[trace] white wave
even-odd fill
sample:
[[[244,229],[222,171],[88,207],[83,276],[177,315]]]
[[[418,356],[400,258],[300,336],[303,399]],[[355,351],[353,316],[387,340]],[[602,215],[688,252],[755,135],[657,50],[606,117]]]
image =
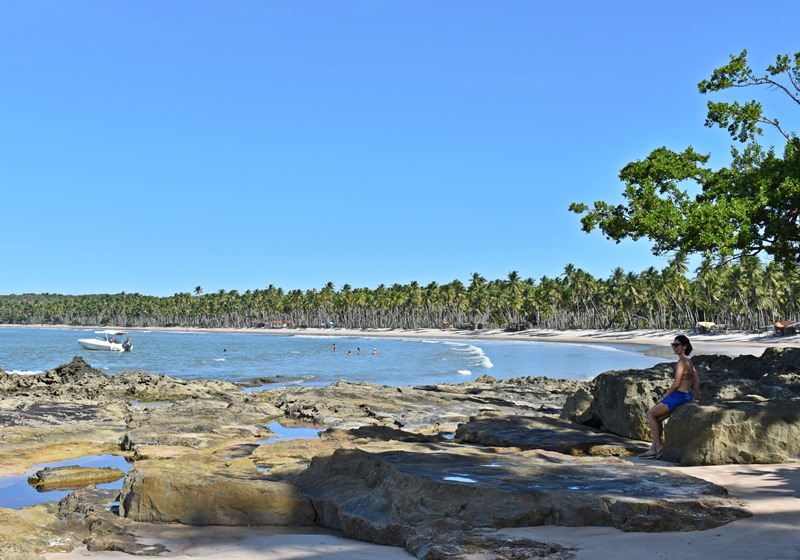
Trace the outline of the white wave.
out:
[[[220,362],[224,362],[225,360],[225,358],[216,358],[218,359],[214,359],[213,361]]]
[[[457,373],[464,375],[472,375],[472,372],[469,370],[457,370]]]
[[[9,371],[6,373],[24,376],[32,375],[36,375],[44,372],[43,371],[39,371],[17,370],[11,370],[13,371]]]
[[[494,366],[490,359],[486,354],[482,348],[476,346],[470,345],[466,345],[466,350],[471,360],[473,360],[475,365],[489,369],[493,368]]]
[[[415,342],[422,342],[430,344],[438,344],[452,347],[455,351],[466,355],[469,362],[469,365],[489,369],[494,368],[493,364],[482,348],[471,344],[462,342],[445,340],[415,340]]]

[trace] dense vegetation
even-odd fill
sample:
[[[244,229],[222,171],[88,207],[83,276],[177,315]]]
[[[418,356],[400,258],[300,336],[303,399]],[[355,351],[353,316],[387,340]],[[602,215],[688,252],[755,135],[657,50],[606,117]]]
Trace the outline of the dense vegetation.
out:
[[[271,327],[273,320],[296,327],[325,327],[329,321],[342,328],[442,328],[447,321],[455,327],[482,326],[486,328],[515,327],[521,323],[542,328],[567,329],[690,329],[698,321],[711,321],[738,330],[754,330],[778,320],[800,318],[800,274],[771,264],[765,266],[752,256],[724,266],[712,266],[710,261],[703,262],[692,279],[687,277],[686,258],[678,257],[662,270],[650,268],[638,274],[617,269],[607,279],[599,279],[569,264],[558,278],[523,279],[514,271],[507,278],[489,281],[475,272],[466,285],[458,280],[440,286],[436,283],[381,286],[373,289],[344,286],[338,290],[330,283],[320,289],[286,291],[275,286],[241,293],[235,290],[204,294],[199,286],[191,293],[178,293],[167,298],[125,293],[110,295],[69,295],[33,294],[0,296],[0,324],[106,325],[118,327]]]
[[[649,238],[654,254],[668,254],[675,251],[703,254],[724,262],[744,256],[764,255],[790,270],[800,264],[800,138],[775,116],[766,116],[759,101],[752,100],[742,103],[709,101],[705,126],[723,128],[743,149],[731,147],[731,164],[716,170],[705,167],[711,154],[699,154],[690,147],[679,153],[663,147],[654,150],[643,160],[630,163],[621,170],[620,178],[625,185],[623,196],[625,204],[612,204],[597,200],[591,209],[585,203],[573,203],[569,209],[582,215],[582,228],[588,232],[598,228],[611,240]],[[762,76],[756,74],[747,63],[747,51],[731,56],[729,63],[715,70],[710,78],[697,84],[702,94],[751,89],[771,94],[772,110],[785,106],[794,109],[800,107],[800,53],[779,55]],[[756,141],[763,133],[764,126],[784,142],[784,147],[778,154],[774,148],[765,149]],[[789,122],[796,122],[797,113],[789,115]]]

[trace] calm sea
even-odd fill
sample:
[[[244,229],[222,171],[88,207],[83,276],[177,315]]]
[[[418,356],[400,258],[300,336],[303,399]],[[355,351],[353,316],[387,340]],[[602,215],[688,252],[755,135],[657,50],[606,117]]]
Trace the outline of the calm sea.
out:
[[[132,371],[164,374],[183,379],[206,378],[236,382],[261,377],[275,378],[281,385],[326,385],[340,380],[363,381],[392,386],[465,382],[487,374],[499,379],[530,376],[587,380],[604,371],[648,367],[667,360],[641,354],[644,348],[635,346],[465,339],[308,336],[302,334],[218,333],[162,331],[130,331],[135,346],[132,353],[88,351],[79,346],[76,339],[94,336],[94,329],[45,329],[0,327],[0,367],[7,372],[27,374],[50,370],[80,355],[92,366],[110,374]]]

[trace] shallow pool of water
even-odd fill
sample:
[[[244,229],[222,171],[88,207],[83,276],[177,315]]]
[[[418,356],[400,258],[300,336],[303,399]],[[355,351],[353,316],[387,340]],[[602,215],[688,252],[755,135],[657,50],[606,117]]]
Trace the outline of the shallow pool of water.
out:
[[[261,440],[257,443],[274,443],[281,440],[306,439],[317,439],[320,432],[325,430],[318,427],[308,427],[302,426],[290,427],[284,426],[278,422],[273,422],[266,425],[275,435]]]
[[[131,465],[124,457],[106,454],[97,456],[86,456],[58,462],[37,464],[28,472],[23,475],[0,477],[0,507],[16,509],[28,506],[59,500],[68,495],[73,490],[59,490],[39,491],[28,483],[28,478],[34,473],[47,467],[55,467],[73,465],[96,468],[105,467],[115,467],[127,473]],[[110,483],[100,484],[95,487],[102,489],[121,489],[124,478]]]

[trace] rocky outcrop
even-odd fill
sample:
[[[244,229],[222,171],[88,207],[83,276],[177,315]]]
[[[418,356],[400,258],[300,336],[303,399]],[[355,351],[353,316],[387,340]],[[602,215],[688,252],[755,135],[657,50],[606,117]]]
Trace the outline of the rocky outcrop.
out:
[[[640,450],[640,446],[628,439],[588,427],[583,426],[553,417],[513,415],[483,412],[458,427],[455,436],[455,442],[475,444],[487,447],[501,447],[516,448],[524,450],[537,449],[552,451],[574,456],[620,456],[631,455]]]
[[[326,427],[351,428],[367,425],[393,426],[410,432],[423,433],[453,433],[459,425],[480,411],[490,411],[505,413],[557,414],[569,396],[577,389],[589,385],[585,382],[570,380],[557,380],[540,377],[529,377],[497,381],[486,375],[473,382],[460,384],[445,384],[415,387],[389,387],[372,384],[341,381],[326,387],[275,389],[261,392],[252,398],[272,404],[290,418]]]
[[[587,383],[532,377],[498,381],[486,375],[471,383],[406,387],[340,382],[328,387],[278,388],[248,394],[232,384],[215,381],[184,381],[139,372],[109,377],[77,359],[36,377],[0,374],[0,469],[28,469],[32,464],[103,452],[123,453],[136,460],[120,492],[119,512],[92,488],[75,492],[57,508],[38,506],[0,515],[23,539],[35,517],[45,536],[71,530],[78,540],[64,542],[67,549],[81,540],[97,550],[137,550],[128,528],[135,521],[230,525],[304,525],[318,523],[373,542],[403,546],[424,560],[467,558],[481,554],[505,559],[545,553],[548,558],[568,558],[572,552],[551,545],[493,535],[496,528],[541,524],[614,526],[627,531],[672,531],[711,528],[748,514],[742,505],[716,486],[663,469],[636,467],[620,458],[642,450],[648,435],[643,413],[670,384],[674,364],[668,362],[644,371],[608,372]],[[682,406],[668,422],[664,458],[688,464],[778,461],[797,458],[797,423],[800,352],[768,351],[760,358],[697,357],[694,361],[704,380],[701,401]],[[321,435],[311,440],[272,440],[268,424],[277,420],[315,425]],[[0,528],[0,557],[13,558],[26,543]],[[50,546],[44,535],[25,550],[34,556]]]
[[[755,398],[751,400],[740,400],[694,405],[683,411],[679,408],[675,415],[666,422],[664,456],[667,460],[686,465],[745,464],[770,464],[800,460],[800,399],[768,400]]]
[[[28,478],[28,483],[39,491],[77,489],[92,485],[112,482],[120,479],[126,475],[122,470],[112,467],[83,467],[75,465],[56,467],[47,467],[38,471]]]
[[[76,356],[72,361],[40,374],[23,376],[0,373],[0,395],[24,395],[28,397],[45,397],[52,400],[64,399],[69,400],[88,400],[105,401],[122,399],[132,401],[168,401],[195,398],[219,398],[230,399],[233,394],[241,393],[241,389],[232,383],[216,380],[182,380],[163,375],[158,375],[141,372],[126,373],[110,376],[90,366],[83,358]]]
[[[31,465],[108,452],[117,453],[130,451],[135,456],[144,445],[150,453],[159,453],[154,447],[173,447],[177,455],[182,448],[201,448],[213,450],[241,440],[267,437],[271,433],[264,424],[284,415],[282,411],[267,403],[255,403],[248,395],[232,384],[216,381],[181,381],[164,376],[138,373],[109,376],[91,367],[80,357],[71,362],[39,375],[0,375],[0,423],[3,427],[3,438],[0,442],[0,471],[24,471]]]
[[[301,526],[314,524],[315,513],[308,500],[293,486],[287,482],[270,480],[258,471],[249,459],[224,461],[201,455],[186,455],[177,460],[151,460],[139,461],[128,474],[120,494],[120,514],[135,521],[156,522],[174,522],[193,525],[266,525]]]
[[[122,450],[131,451],[137,456],[142,456],[140,450],[144,445],[152,452],[152,447],[167,447],[215,450],[237,441],[265,438],[272,434],[264,424],[282,415],[281,411],[266,403],[252,403],[241,400],[232,401],[207,398],[160,403],[138,404],[130,407],[125,432],[120,441]]]
[[[42,552],[67,552],[80,545],[86,534],[85,527],[82,523],[63,518],[57,514],[57,507],[53,504],[44,504],[17,510],[0,508],[0,558],[7,560],[43,560]]]
[[[708,465],[732,463],[770,463],[800,460],[800,392],[800,349],[771,348],[760,357],[698,356],[692,360],[701,377],[701,391],[697,400],[679,407],[665,425],[664,458],[685,465]],[[566,400],[561,418],[604,430],[633,440],[650,440],[650,432],[644,414],[671,385],[675,364],[665,362],[647,370],[638,370],[607,372],[596,377],[586,391],[578,392]]]
[[[551,543],[545,543],[522,538],[496,534],[494,530],[475,529],[464,523],[453,519],[444,518],[432,521],[416,529],[407,539],[406,549],[421,560],[446,560],[484,558],[490,558],[496,560],[518,560],[535,558],[550,560],[572,560],[576,554],[576,550]]]
[[[495,450],[452,444],[424,445],[408,444],[404,449],[378,453],[360,449],[339,450],[327,457],[315,457],[309,467],[293,479],[298,488],[311,499],[322,526],[343,531],[347,536],[376,543],[405,547],[415,535],[437,520],[452,519],[471,527],[496,528],[549,524],[569,526],[611,526],[626,531],[679,531],[708,529],[749,515],[740,501],[730,498],[724,489],[713,484],[667,470],[639,468],[628,462],[611,458],[577,458],[550,452],[499,453]]]

